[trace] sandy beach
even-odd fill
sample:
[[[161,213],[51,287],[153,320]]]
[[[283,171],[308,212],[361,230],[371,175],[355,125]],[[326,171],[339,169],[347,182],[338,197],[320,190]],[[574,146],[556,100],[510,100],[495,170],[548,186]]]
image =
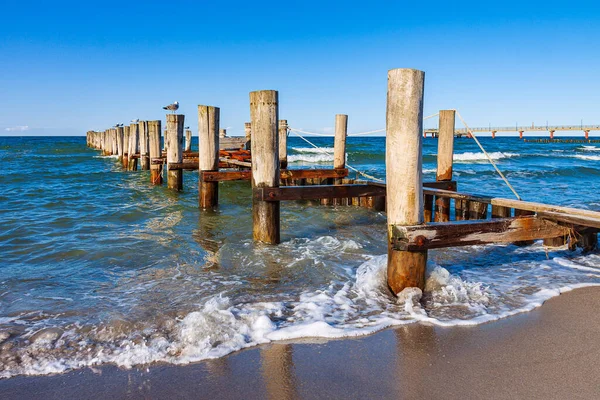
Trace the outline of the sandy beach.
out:
[[[153,398],[208,399],[267,398],[271,399],[362,398],[425,398],[556,399],[572,398],[591,399],[600,397],[600,288],[592,287],[575,290],[552,299],[534,311],[495,322],[472,327],[445,328],[414,324],[355,339],[324,341],[305,340],[293,343],[275,343],[235,353],[220,359],[207,361],[185,366],[159,365],[125,370],[110,366],[79,370],[55,376],[19,377],[0,381],[0,399],[120,399]]]

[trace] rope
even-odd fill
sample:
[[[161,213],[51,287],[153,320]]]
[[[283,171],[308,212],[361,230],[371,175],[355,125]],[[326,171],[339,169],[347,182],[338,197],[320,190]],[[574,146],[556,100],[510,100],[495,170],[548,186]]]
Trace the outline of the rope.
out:
[[[290,131],[311,135],[329,137],[333,135],[320,133],[305,131],[299,129],[288,127],[289,132]],[[384,129],[380,129],[371,131],[357,133],[347,134],[348,137],[353,136],[359,136],[371,134],[376,133],[384,132],[386,131],[385,127]],[[427,116],[422,119],[426,120],[434,117],[439,115],[439,113],[438,113]]]
[[[521,198],[519,195],[503,174],[499,169],[493,160],[486,151],[481,144],[462,117],[458,110],[454,110],[464,125],[467,131],[472,137],[475,141],[484,154],[493,166],[497,172],[507,185],[514,194],[519,201]]]
[[[385,181],[365,173],[355,168],[348,164],[346,164],[346,167],[351,170],[369,179],[383,183],[385,182]],[[329,152],[322,148],[321,148],[302,136],[297,133],[294,130],[290,129],[290,130],[294,131],[298,137],[305,141],[310,145],[317,149],[323,153],[329,155],[333,155],[333,154]]]

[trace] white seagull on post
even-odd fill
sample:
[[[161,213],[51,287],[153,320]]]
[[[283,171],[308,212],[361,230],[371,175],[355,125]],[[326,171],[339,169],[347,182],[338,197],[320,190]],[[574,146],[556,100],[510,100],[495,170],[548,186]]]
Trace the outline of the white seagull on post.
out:
[[[166,110],[170,110],[174,113],[177,109],[178,111],[179,105],[178,101],[175,101],[175,102],[171,104],[164,107],[162,108]]]

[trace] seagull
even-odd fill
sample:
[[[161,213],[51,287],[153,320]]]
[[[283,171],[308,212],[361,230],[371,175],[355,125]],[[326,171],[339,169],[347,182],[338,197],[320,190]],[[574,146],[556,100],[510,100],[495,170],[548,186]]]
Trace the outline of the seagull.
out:
[[[113,126],[115,127],[123,127],[123,124],[117,124],[115,125]]]
[[[179,104],[178,101],[176,101],[172,104],[168,105],[162,108],[165,110],[170,110],[174,113],[179,108]]]
[[[133,123],[137,123],[141,120],[137,119],[135,119],[130,121]]]
[[[188,130],[189,128],[189,126],[186,126],[184,129]]]

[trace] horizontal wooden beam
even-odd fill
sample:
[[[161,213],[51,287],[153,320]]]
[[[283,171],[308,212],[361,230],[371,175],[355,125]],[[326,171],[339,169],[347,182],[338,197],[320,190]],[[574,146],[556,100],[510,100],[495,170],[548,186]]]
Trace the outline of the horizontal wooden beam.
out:
[[[309,200],[327,198],[342,198],[372,196],[385,196],[385,189],[378,186],[365,184],[343,184],[341,185],[326,185],[304,186],[290,186],[271,188],[255,188],[253,194],[255,199],[263,201]]]
[[[419,251],[429,249],[498,243],[504,243],[551,238],[569,235],[570,229],[551,221],[533,216],[526,216],[522,217],[495,219],[484,221],[461,221],[409,226],[393,226],[392,246],[395,250],[406,251]]]
[[[337,178],[345,178],[348,174],[348,169],[296,169],[292,170],[280,170],[280,179],[290,179]],[[250,170],[246,170],[244,171],[203,171],[200,176],[201,180],[206,182],[244,180],[250,180],[252,175]]]
[[[465,200],[489,204],[539,213],[552,213],[556,214],[560,213],[575,216],[586,217],[591,219],[600,221],[600,212],[583,209],[545,204],[541,203],[501,198],[472,194],[463,193],[446,190],[432,188],[428,188],[423,190],[425,194],[431,194],[440,197],[452,198],[456,200]]]
[[[457,181],[431,181],[429,182],[423,182],[423,188],[441,189],[455,192],[457,188]],[[355,184],[367,184],[384,188],[386,188],[386,183],[375,182],[364,180],[355,180]],[[429,194],[428,192],[424,194]]]
[[[249,162],[240,161],[227,158],[223,157],[220,157],[220,162],[221,162],[238,166],[241,166],[249,168],[253,165]]]
[[[552,221],[557,222],[564,224],[569,224],[578,227],[587,227],[591,228],[600,229],[600,219],[592,218],[588,217],[555,212],[538,212],[537,215],[538,217]]]

